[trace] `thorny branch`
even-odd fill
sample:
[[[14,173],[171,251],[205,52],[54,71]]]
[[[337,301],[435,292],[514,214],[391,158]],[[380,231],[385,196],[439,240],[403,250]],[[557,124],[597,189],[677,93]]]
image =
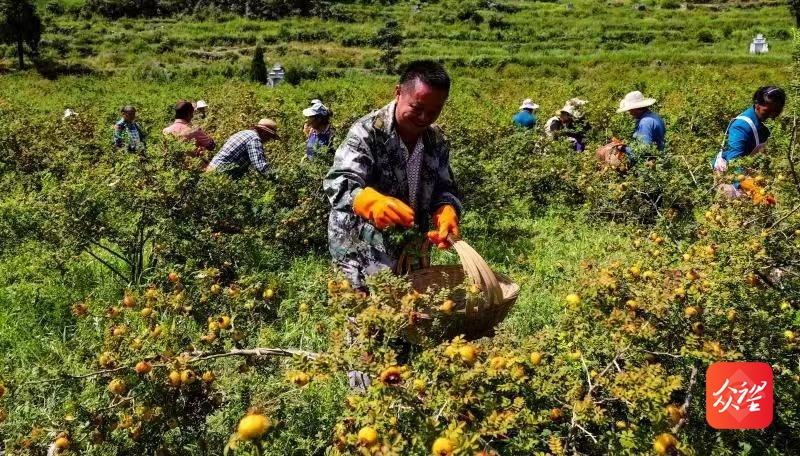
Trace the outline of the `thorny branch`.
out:
[[[251,349],[233,349],[227,352],[219,353],[212,353],[196,352],[186,353],[182,356],[190,356],[183,362],[186,364],[192,364],[204,361],[221,358],[238,356],[249,357],[264,357],[277,356],[288,357],[299,356],[311,360],[317,359],[321,354],[302,350],[275,348],[253,348]],[[28,382],[24,384],[50,383],[65,379],[78,380],[105,375],[127,370],[133,370],[135,366],[126,366],[128,365],[114,368],[95,371],[80,375],[62,374],[60,377]],[[165,367],[169,364],[154,364],[153,367]]]
[[[686,417],[688,409],[689,404],[691,400],[692,394],[692,389],[695,385],[697,372],[697,367],[692,365],[692,370],[690,376],[689,384],[687,390],[687,394],[683,404],[682,403],[681,409],[683,417],[679,421],[673,428],[672,431],[673,434],[678,432],[688,421]]]

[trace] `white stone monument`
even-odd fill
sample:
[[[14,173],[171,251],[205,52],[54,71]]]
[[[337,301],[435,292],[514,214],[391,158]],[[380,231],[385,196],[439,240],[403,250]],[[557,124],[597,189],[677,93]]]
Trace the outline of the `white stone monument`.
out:
[[[285,76],[285,72],[283,68],[280,64],[275,64],[268,74],[268,84],[271,88],[279,84],[283,81]]]
[[[751,44],[750,43],[750,48],[749,52],[752,54],[763,54],[769,52],[769,46],[766,40],[762,34],[758,34],[753,40]]]

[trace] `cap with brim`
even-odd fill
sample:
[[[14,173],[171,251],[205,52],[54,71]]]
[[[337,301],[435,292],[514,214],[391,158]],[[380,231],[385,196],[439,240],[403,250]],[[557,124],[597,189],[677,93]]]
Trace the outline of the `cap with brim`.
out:
[[[253,128],[259,132],[265,134],[279,140],[280,137],[277,132],[277,124],[274,120],[265,118],[259,121]]]
[[[634,109],[645,108],[651,106],[657,102],[657,100],[652,98],[645,98],[643,94],[639,91],[629,92],[621,101],[619,109],[618,108],[617,113],[623,113]]]
[[[196,108],[205,108],[208,106],[206,102],[203,100],[198,100],[196,104]]]
[[[328,108],[324,104],[319,103],[311,106],[312,107],[307,108],[302,111],[303,116],[307,117],[320,116],[328,116],[330,112]]]

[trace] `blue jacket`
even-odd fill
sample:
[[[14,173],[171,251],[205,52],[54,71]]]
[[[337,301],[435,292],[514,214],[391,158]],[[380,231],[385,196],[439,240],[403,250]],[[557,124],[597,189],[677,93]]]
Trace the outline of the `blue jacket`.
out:
[[[653,111],[647,111],[637,122],[633,137],[644,144],[654,144],[660,152],[664,150],[666,127],[661,117]]]
[[[739,119],[734,119],[729,126],[727,138],[722,155],[727,162],[740,157],[748,155],[757,147],[756,139],[750,126],[746,121]],[[750,107],[739,116],[751,118],[758,132],[760,143],[766,142],[770,135],[770,131],[756,116],[754,107]]]
[[[515,126],[523,128],[530,129],[534,128],[537,120],[533,114],[527,110],[523,109],[517,113],[513,116],[513,122]]]
[[[317,151],[327,150],[333,152],[333,147],[332,143],[333,137],[333,129],[330,125],[323,131],[312,130],[307,139],[306,148],[306,155],[308,159],[313,159]]]

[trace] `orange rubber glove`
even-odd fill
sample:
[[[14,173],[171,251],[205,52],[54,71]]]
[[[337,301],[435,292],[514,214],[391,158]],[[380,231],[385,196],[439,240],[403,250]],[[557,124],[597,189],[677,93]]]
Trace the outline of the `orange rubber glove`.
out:
[[[413,227],[414,221],[414,211],[407,204],[396,198],[383,195],[371,187],[366,187],[358,193],[354,199],[353,204],[354,212],[361,217],[372,222],[373,225],[380,230],[397,225],[407,228]]]
[[[433,223],[437,230],[428,231],[427,236],[431,243],[435,244],[441,249],[448,249],[451,245],[447,238],[450,235],[459,236],[458,217],[456,210],[452,205],[443,205],[437,209],[433,216]]]
[[[744,191],[749,192],[758,191],[759,186],[755,179],[750,177],[746,177],[740,181],[740,188]]]

